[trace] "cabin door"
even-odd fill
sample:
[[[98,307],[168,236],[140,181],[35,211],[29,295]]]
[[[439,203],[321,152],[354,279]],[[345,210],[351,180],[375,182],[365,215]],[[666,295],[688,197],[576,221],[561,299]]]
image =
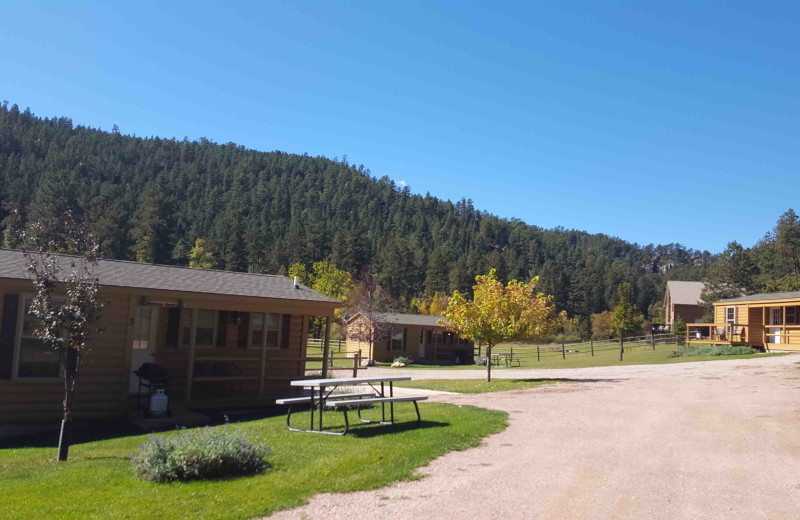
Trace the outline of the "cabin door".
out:
[[[772,307],[768,309],[769,311],[769,325],[778,326],[782,325],[783,317],[783,312],[781,307]],[[777,344],[781,343],[781,327],[771,327],[768,329],[771,336],[768,336],[768,343]]]
[[[132,345],[131,365],[130,384],[129,389],[130,393],[137,393],[139,386],[139,378],[132,372],[139,369],[142,364],[155,361],[155,348],[157,335],[158,311],[158,307],[138,305],[134,321],[134,329]]]
[[[420,360],[425,358],[426,350],[425,334],[426,332],[425,330],[421,330],[420,333],[419,355]]]

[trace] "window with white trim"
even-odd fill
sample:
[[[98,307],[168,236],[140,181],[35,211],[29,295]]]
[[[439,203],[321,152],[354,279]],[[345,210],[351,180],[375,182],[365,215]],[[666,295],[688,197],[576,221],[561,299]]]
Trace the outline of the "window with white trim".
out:
[[[390,350],[402,350],[403,346],[404,334],[404,328],[397,327],[392,329],[390,341]]]
[[[139,305],[137,308],[135,317],[132,348],[135,350],[147,350],[150,346],[155,330],[154,330],[156,307]]]
[[[735,324],[737,315],[737,308],[734,306],[730,306],[725,309],[726,314],[725,317],[725,323]]]
[[[771,325],[783,325],[783,312],[781,307],[771,307]]]
[[[34,331],[38,323],[37,319],[28,313],[33,299],[33,295],[25,295],[21,299],[17,344],[16,362],[17,370],[17,378],[21,379],[28,378],[60,378],[63,374],[63,364],[61,358],[61,353],[34,335]],[[54,299],[54,304],[58,305],[63,304],[65,299]]]

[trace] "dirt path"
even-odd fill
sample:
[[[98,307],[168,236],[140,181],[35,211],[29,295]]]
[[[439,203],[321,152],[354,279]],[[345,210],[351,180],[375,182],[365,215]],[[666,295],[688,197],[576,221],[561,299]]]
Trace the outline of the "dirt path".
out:
[[[483,447],[444,455],[419,471],[428,477],[368,492],[317,495],[307,506],[273,515],[273,519],[305,518],[310,519],[468,519],[594,518],[719,519],[800,519],[800,368],[798,355],[762,359],[560,370],[504,370],[506,377],[566,377],[583,381],[495,394],[433,396],[437,400],[504,410],[510,413],[510,428],[487,439]],[[432,371],[407,371],[415,378],[434,378]],[[441,372],[465,379],[471,372]]]

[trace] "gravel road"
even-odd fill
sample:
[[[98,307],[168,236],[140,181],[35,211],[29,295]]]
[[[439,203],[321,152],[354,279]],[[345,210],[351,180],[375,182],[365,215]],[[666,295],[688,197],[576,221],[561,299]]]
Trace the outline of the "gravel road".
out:
[[[800,367],[800,355],[756,359],[558,370],[498,370],[497,377],[534,377],[567,378],[575,382],[501,393],[472,395],[435,394],[430,399],[508,411],[511,424],[505,431],[487,438],[481,447],[440,457],[418,471],[427,478],[366,492],[316,495],[306,506],[272,515],[270,519],[535,519],[800,519]],[[406,370],[414,379],[481,377],[478,371]]]

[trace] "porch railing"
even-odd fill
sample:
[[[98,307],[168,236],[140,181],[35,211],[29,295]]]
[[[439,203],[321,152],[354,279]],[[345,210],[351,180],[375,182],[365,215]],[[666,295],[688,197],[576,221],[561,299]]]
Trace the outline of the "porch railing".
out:
[[[693,323],[686,324],[687,328],[686,337],[687,343],[697,342],[730,344],[739,343],[747,343],[749,336],[749,326],[741,324],[731,323],[721,325],[713,323]]]

